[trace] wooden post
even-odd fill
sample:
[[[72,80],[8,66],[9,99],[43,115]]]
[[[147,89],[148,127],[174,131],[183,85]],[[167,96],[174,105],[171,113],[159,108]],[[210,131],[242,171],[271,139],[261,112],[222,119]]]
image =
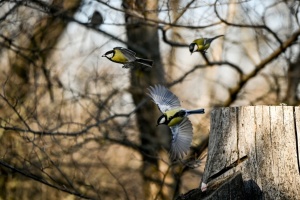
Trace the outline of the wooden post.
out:
[[[211,112],[211,126],[209,143],[208,148],[208,156],[202,181],[202,190],[205,190],[205,185],[207,187],[206,196],[209,196],[222,186],[227,177],[231,177],[239,172],[242,176],[244,191],[246,199],[300,199],[299,149],[300,135],[300,107],[284,106],[248,106],[246,107],[235,107],[217,108]],[[233,190],[239,189],[236,184],[226,188],[228,191],[228,199],[236,199],[229,196]],[[217,197],[213,199],[221,199]],[[183,194],[179,199],[184,196]]]

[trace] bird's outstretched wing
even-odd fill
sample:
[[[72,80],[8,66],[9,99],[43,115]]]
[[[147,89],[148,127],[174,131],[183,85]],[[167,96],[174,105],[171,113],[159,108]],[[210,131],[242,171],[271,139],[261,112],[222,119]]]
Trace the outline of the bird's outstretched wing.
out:
[[[182,122],[179,124],[175,126],[170,127],[170,128],[172,132],[172,140],[170,152],[170,156],[171,160],[183,159],[183,158],[187,153],[190,147],[192,140],[193,134],[193,130],[192,125],[189,119],[188,118],[184,118]]]
[[[157,104],[157,105],[162,113],[163,113],[171,109],[178,108],[180,107],[180,102],[177,96],[176,96],[165,87],[160,85],[156,85],[153,87],[150,86],[148,95],[151,97],[155,104]]]
[[[122,47],[115,47],[114,50],[117,49],[121,51],[126,58],[127,58],[128,62],[134,62],[136,59],[135,55],[137,54],[133,51]]]

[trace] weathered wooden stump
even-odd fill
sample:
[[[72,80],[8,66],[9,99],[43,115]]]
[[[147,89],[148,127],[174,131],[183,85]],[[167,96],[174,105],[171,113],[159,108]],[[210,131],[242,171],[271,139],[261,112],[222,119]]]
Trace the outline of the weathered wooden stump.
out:
[[[284,106],[249,106],[245,107],[235,107],[219,108],[212,111],[211,116],[211,126],[208,150],[208,156],[202,181],[202,188],[207,183],[207,191],[198,196],[198,199],[284,199],[300,199],[299,149],[300,135],[300,107]],[[226,198],[219,198],[218,191],[224,183],[230,183],[227,177],[231,177],[238,172],[241,174],[242,180],[241,184],[244,189],[237,186],[240,184],[232,184],[228,187],[224,187],[228,194]],[[230,195],[235,190],[243,190],[241,193],[244,197],[240,196],[236,198]],[[183,195],[178,199],[190,199]],[[215,184],[219,180],[224,180],[219,184]],[[212,196],[214,192],[216,195]]]

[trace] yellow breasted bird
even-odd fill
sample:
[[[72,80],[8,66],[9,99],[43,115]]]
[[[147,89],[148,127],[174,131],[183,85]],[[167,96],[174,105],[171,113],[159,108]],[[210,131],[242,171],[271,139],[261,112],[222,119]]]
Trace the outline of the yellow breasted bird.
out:
[[[153,61],[152,60],[144,59],[136,57],[136,53],[131,50],[121,47],[116,47],[111,50],[107,52],[103,55],[101,56],[108,58],[110,61],[118,63],[123,64],[123,67],[121,68],[127,68],[134,67],[134,63],[139,63],[146,66],[151,68],[153,63]]]
[[[197,52],[206,53],[206,50],[211,46],[209,45],[213,42],[212,41],[222,36],[225,36],[223,35],[220,35],[216,36],[212,38],[199,38],[193,41],[189,46],[189,50],[191,53],[192,54],[193,52]]]
[[[192,110],[187,110],[181,107],[180,102],[177,96],[176,96],[166,88],[160,85],[156,85],[156,86],[148,88],[150,93],[148,95],[152,98],[153,102],[157,105],[159,109],[163,114],[159,117],[157,121],[157,125],[163,124],[168,125],[171,130],[172,134],[172,142],[170,152],[170,156],[172,160],[182,159],[187,153],[190,147],[192,141],[193,131],[192,125],[190,121],[186,116],[193,114],[205,114],[204,109]]]

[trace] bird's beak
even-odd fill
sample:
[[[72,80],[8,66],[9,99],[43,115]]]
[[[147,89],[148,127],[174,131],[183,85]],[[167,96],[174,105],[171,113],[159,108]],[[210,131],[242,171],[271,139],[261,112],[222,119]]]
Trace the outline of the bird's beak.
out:
[[[104,57],[105,57],[105,53],[104,55],[101,56]]]

